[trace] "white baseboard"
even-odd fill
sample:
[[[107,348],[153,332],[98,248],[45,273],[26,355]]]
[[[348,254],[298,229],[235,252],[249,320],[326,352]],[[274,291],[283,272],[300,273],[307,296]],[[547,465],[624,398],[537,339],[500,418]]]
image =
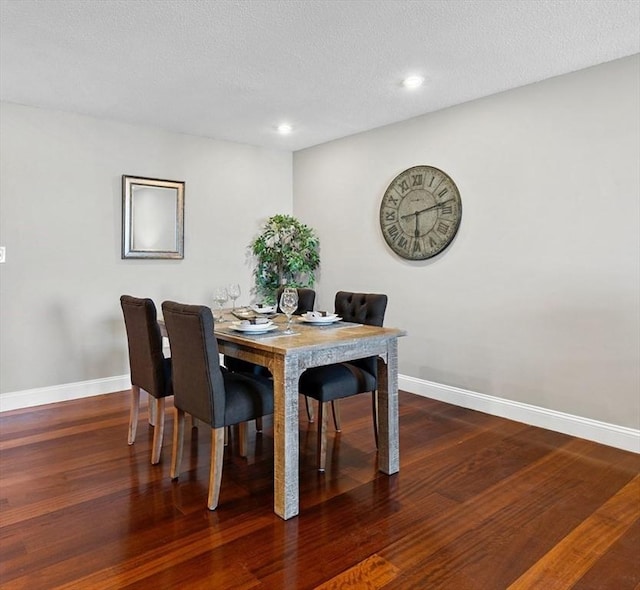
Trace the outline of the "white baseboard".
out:
[[[407,376],[399,375],[399,388],[404,391],[493,415],[575,436],[625,450],[640,453],[640,430],[615,425],[519,402],[509,400]],[[0,412],[87,397],[130,389],[131,385],[129,374],[113,377],[7,393],[0,395]]]
[[[399,375],[399,389],[415,394],[512,420],[589,440],[640,454],[640,430],[615,425],[519,402],[509,400],[406,376]]]
[[[0,396],[0,412],[58,402],[88,397],[130,389],[131,385],[129,374],[118,376],[87,381],[6,393]]]

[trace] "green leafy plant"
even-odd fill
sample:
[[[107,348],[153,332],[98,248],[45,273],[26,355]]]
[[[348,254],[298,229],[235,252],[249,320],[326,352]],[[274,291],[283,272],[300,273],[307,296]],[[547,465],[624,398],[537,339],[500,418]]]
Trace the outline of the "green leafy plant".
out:
[[[319,265],[319,240],[313,229],[289,215],[274,215],[267,220],[261,232],[251,243],[250,248],[257,261],[254,273],[256,294],[265,302],[274,303],[278,287],[284,283],[296,287],[313,287],[315,280],[315,272]]]

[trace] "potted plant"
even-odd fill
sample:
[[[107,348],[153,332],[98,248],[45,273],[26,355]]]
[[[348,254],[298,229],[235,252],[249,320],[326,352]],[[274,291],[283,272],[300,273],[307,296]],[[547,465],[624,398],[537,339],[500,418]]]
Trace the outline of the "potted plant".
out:
[[[292,216],[279,214],[269,218],[258,235],[249,246],[257,262],[254,272],[255,282],[255,292],[260,299],[267,303],[274,303],[278,287],[283,284],[296,287],[313,287],[315,280],[315,272],[319,265],[319,240],[313,229],[302,223]]]

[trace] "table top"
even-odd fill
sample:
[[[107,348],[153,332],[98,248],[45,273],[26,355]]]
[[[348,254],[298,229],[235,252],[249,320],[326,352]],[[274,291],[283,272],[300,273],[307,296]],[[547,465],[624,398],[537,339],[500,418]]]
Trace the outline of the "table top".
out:
[[[282,353],[294,350],[299,351],[311,348],[321,348],[326,345],[332,347],[364,340],[386,340],[406,335],[405,331],[395,328],[379,327],[340,321],[332,324],[324,325],[318,325],[302,321],[299,316],[294,316],[292,320],[293,334],[283,334],[286,324],[286,316],[278,314],[271,320],[278,325],[277,330],[260,334],[253,334],[234,330],[231,325],[236,319],[229,314],[225,314],[225,319],[231,321],[215,322],[214,329],[216,336],[221,340],[243,344],[250,340],[253,348],[266,351]]]
[[[281,354],[285,354],[289,351],[301,351],[305,349],[313,349],[351,344],[355,341],[372,340],[387,340],[407,335],[406,331],[396,328],[380,327],[341,321],[326,325],[319,325],[302,321],[299,316],[293,316],[292,321],[293,334],[283,334],[287,322],[285,314],[277,314],[270,319],[278,326],[277,330],[259,334],[255,334],[234,330],[232,324],[239,320],[232,315],[230,310],[224,310],[224,322],[214,321],[214,333],[219,340],[242,345],[250,344],[253,349]],[[167,336],[163,318],[158,318],[163,336]]]

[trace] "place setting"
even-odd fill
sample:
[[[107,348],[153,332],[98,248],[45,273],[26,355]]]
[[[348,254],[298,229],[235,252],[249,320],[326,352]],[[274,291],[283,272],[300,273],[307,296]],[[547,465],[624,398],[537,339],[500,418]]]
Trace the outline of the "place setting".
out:
[[[260,335],[272,332],[278,329],[278,325],[268,318],[254,317],[256,318],[244,319],[231,322],[229,327],[233,330],[249,335]]]
[[[324,311],[310,311],[300,316],[300,320],[305,323],[316,325],[324,326],[328,325],[333,324],[342,320],[342,318],[336,314]]]

